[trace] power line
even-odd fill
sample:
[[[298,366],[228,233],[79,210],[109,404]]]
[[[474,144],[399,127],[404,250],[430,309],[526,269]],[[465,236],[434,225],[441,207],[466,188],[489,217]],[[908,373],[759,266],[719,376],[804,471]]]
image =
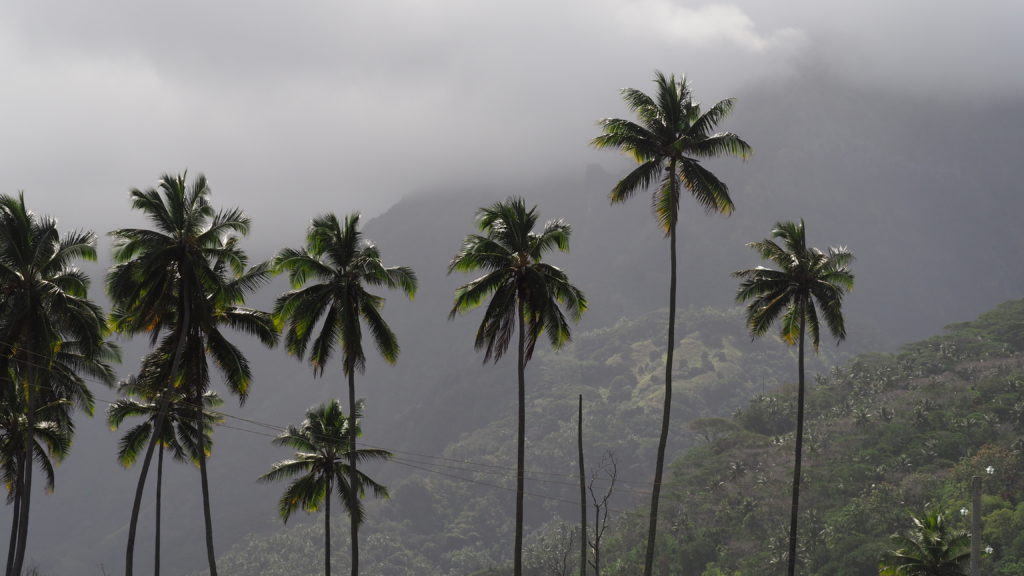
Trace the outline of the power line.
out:
[[[504,490],[511,490],[501,486],[463,477],[444,470],[509,478],[516,474],[516,468],[483,462],[392,449],[364,442],[365,447],[386,450],[392,453],[391,461],[410,468],[424,471],[465,482],[469,482]],[[219,427],[268,438],[275,438],[281,433],[286,431],[288,427],[241,416],[218,410],[208,410],[188,400],[179,403],[194,410],[202,409],[207,415],[226,420],[231,420],[273,431],[278,434],[227,424],[222,421],[217,423]],[[526,469],[523,476],[533,482],[570,487],[576,487],[575,475]],[[650,482],[619,478],[616,483],[644,487],[640,488],[627,488],[627,492],[640,496],[650,496]],[[715,486],[732,486],[742,488],[753,488],[759,486],[759,482],[739,482],[734,480],[719,483]],[[693,489],[693,485],[673,482],[663,482],[662,486],[668,488]],[[115,402],[100,396],[92,395],[94,400],[112,406]],[[83,381],[106,384],[94,377],[78,376]],[[531,497],[544,498],[564,502],[570,501],[533,493]],[[182,419],[192,422],[197,422],[201,419],[196,416],[182,415]],[[43,369],[48,369],[42,364],[22,361],[27,365]],[[27,350],[22,352],[39,357],[46,356]],[[57,391],[53,386],[36,385],[41,388]]]

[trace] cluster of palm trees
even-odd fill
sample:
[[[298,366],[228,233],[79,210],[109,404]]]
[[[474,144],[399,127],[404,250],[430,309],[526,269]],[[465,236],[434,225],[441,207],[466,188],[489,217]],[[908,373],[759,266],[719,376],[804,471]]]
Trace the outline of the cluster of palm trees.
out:
[[[131,416],[144,419],[121,439],[117,456],[125,467],[142,460],[128,531],[124,573],[131,576],[140,507],[152,458],[157,455],[155,574],[159,574],[159,519],[163,452],[199,466],[210,576],[217,576],[206,468],[220,399],[210,388],[212,372],[218,373],[231,393],[244,403],[253,376],[247,359],[224,333],[226,327],[275,346],[283,329],[287,352],[310,363],[320,377],[337,349],[348,386],[348,416],[336,399],[310,409],[301,425],[289,427],[274,443],[297,450],[293,458],[276,463],[261,481],[291,479],[278,508],[285,522],[295,510],[325,510],[325,573],[330,574],[330,501],[336,492],[350,518],[352,575],[359,570],[358,534],[365,490],[384,497],[388,491],[359,470],[360,461],[388,459],[387,451],[357,447],[362,409],[356,398],[355,373],[365,370],[364,326],[384,360],[395,362],[401,348],[380,312],[384,299],[366,288],[395,289],[412,298],[418,285],[415,273],[407,267],[384,267],[378,249],[361,235],[357,213],[340,220],[331,213],[312,220],[303,248],[284,248],[269,262],[251,265],[240,245],[250,221],[240,209],[213,209],[205,176],[164,175],[156,188],[130,191],[132,204],[152,226],[112,231],[114,263],[105,279],[112,306],[109,320],[87,297],[88,278],[73,266],[76,259],[95,259],[95,236],[80,232],[60,236],[53,221],[29,213],[22,197],[0,196],[0,454],[0,466],[14,511],[7,575],[21,575],[28,525],[33,461],[39,464],[52,488],[52,461],[66,454],[73,431],[71,409],[93,410],[85,377],[113,384],[117,349],[107,339],[110,333],[147,336],[151,347],[137,373],[119,386],[122,398],[110,407],[107,418],[115,429]],[[516,339],[518,408],[514,574],[521,576],[525,455],[525,368],[543,334],[556,349],[570,339],[569,320],[579,321],[588,303],[563,270],[542,261],[551,250],[568,250],[571,228],[561,220],[548,221],[538,233],[539,212],[517,196],[478,210],[477,227],[450,262],[449,273],[482,271],[482,275],[457,289],[450,318],[487,302],[474,342],[486,361],[499,361]],[[652,186],[654,212],[670,243],[670,284],[663,415],[652,491],[644,575],[653,574],[659,505],[671,411],[677,272],[677,226],[683,188],[708,212],[730,214],[734,208],[727,186],[701,164],[702,159],[724,155],[747,158],[752,148],[734,133],[713,131],[734,107],[731,99],[702,110],[685,79],[656,73],[654,96],[628,88],[621,95],[638,120],[604,119],[593,146],[624,150],[639,164],[610,191],[611,203],[623,202]],[[770,239],[750,245],[779,270],[760,267],[735,273],[743,281],[736,299],[748,302],[748,324],[754,337],[764,334],[781,315],[783,340],[799,346],[799,404],[788,573],[794,573],[804,395],[803,344],[806,331],[818,348],[819,312],[837,341],[843,339],[842,296],[852,287],[851,254],[843,248],[822,252],[806,246],[803,221],[778,223]],[[287,274],[293,288],[278,298],[272,313],[246,308],[246,297],[281,272]]]
[[[304,249],[283,249],[271,262],[250,266],[238,242],[248,231],[249,221],[239,209],[215,211],[209,203],[210,189],[201,174],[189,185],[184,175],[164,175],[158,189],[132,191],[133,206],[144,213],[156,229],[123,229],[113,232],[115,264],[106,279],[114,306],[111,316],[114,329],[124,334],[148,333],[153,349],[144,359],[138,376],[120,387],[126,396],[112,406],[107,416],[115,428],[127,416],[147,416],[147,421],[128,431],[120,444],[119,459],[128,466],[147,445],[132,510],[126,555],[126,574],[131,574],[139,510],[153,449],[159,445],[157,511],[159,515],[160,475],[164,446],[178,459],[194,461],[200,468],[208,562],[211,576],[217,575],[206,469],[211,427],[220,418],[213,410],[221,401],[209,388],[211,359],[231,392],[244,402],[252,375],[247,359],[220,331],[224,326],[255,336],[265,345],[274,346],[284,325],[287,351],[300,358],[307,355],[317,375],[321,375],[336,346],[341,348],[344,373],[348,380],[350,414],[346,417],[336,400],[311,410],[301,428],[289,428],[276,443],[301,450],[295,459],[278,463],[263,479],[274,480],[303,472],[307,474],[288,487],[279,508],[285,521],[296,508],[317,509],[336,488],[351,516],[352,574],[358,574],[358,527],[362,520],[361,495],[367,486],[378,496],[387,496],[385,488],[357,470],[358,461],[389,456],[385,451],[358,449],[360,408],[356,405],[354,375],[365,366],[360,325],[365,322],[381,354],[392,363],[399,353],[397,340],[379,313],[384,299],[365,290],[364,285],[400,288],[412,297],[416,288],[416,275],[406,267],[384,268],[377,248],[360,237],[357,214],[342,222],[331,214],[313,219]],[[243,307],[245,297],[276,273],[287,273],[295,289],[278,298],[272,314]],[[159,574],[159,519],[158,515],[155,573]],[[329,541],[326,570],[329,574]]]

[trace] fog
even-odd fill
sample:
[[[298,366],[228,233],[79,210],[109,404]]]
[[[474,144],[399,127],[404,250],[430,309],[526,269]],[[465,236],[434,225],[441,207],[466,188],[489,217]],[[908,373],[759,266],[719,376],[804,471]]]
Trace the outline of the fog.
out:
[[[541,204],[543,218],[566,216],[576,228],[573,253],[561,258],[590,296],[593,310],[580,330],[596,329],[664,305],[666,245],[643,197],[624,207],[607,206],[607,189],[629,166],[624,158],[588,147],[600,117],[627,115],[617,90],[627,86],[649,91],[654,70],[687,75],[703,102],[737,96],[736,112],[723,126],[744,136],[756,150],[749,162],[719,160],[709,164],[731,187],[739,210],[731,219],[707,218],[692,206],[684,219],[682,285],[684,306],[728,306],[733,298],[729,271],[757,263],[742,243],[766,236],[775,220],[805,217],[814,245],[848,244],[857,256],[858,287],[849,299],[855,349],[889,349],[1019,296],[1024,276],[1017,264],[1024,242],[1016,216],[1023,208],[1016,170],[1024,139],[1024,78],[1011,60],[1024,49],[1016,26],[1024,17],[1021,3],[947,4],[871,1],[840,4],[796,0],[705,4],[651,0],[308,2],[187,2],[154,5],[112,0],[60,6],[12,1],[0,16],[0,64],[6,89],[0,92],[0,194],[24,190],[29,208],[58,218],[62,228],[110,229],[143,224],[128,208],[128,190],[153,186],[162,172],[204,172],[210,178],[214,205],[241,206],[255,223],[246,247],[256,260],[284,245],[298,246],[308,219],[324,211],[364,213],[367,233],[381,246],[386,263],[411,265],[421,273],[421,294],[409,305],[392,293],[385,314],[401,330],[431,334],[454,357],[472,357],[473,319],[445,324],[452,286],[466,279],[445,277],[444,265],[469,227],[474,207],[515,192]],[[57,493],[34,498],[29,557],[54,574],[114,572],[121,562],[129,498],[138,470],[120,471],[112,457],[117,436],[104,429],[102,411],[114,392],[101,390],[96,419],[82,420],[72,457],[57,470]],[[401,427],[426,402],[443,403],[444,375],[415,368],[441,345],[403,340],[403,361],[391,370],[372,358],[361,394],[390,415],[367,424],[369,439],[391,447],[436,451],[476,426],[452,418],[463,408],[435,416],[431,435]],[[211,469],[218,552],[254,531],[274,529],[277,487],[259,487],[251,480],[284,454],[269,447],[268,429],[218,430]],[[298,422],[305,407],[342,392],[334,378],[314,380],[309,369],[283,355],[249,346],[258,373],[251,401],[243,408],[227,398],[226,411],[275,426]],[[165,530],[165,549],[188,551],[167,561],[175,574],[201,567],[195,471],[170,465],[165,501],[185,502]],[[122,375],[133,371],[145,346],[127,342]],[[285,285],[279,280],[254,300],[264,308]],[[105,258],[91,270],[98,299]],[[148,542],[140,541],[136,563],[148,562]],[[486,403],[487,387],[465,402]]]
[[[260,222],[275,220],[301,226],[310,211],[328,209],[379,214],[400,197],[424,188],[535,180],[537,175],[565,173],[591,162],[610,163],[609,157],[587,148],[597,118],[621,112],[618,88],[647,85],[654,69],[690,75],[698,95],[712,102],[764,78],[782,78],[810,60],[864,86],[934,99],[992,100],[1020,96],[1024,83],[1010,60],[1021,42],[1012,28],[1024,9],[1014,1],[948,4],[871,1],[840,5],[802,1],[701,4],[663,0],[526,2],[402,1],[366,3],[184,2],[147,4],[111,0],[54,7],[32,2],[10,2],[0,17],[0,63],[7,88],[0,96],[0,191],[27,190],[40,211],[58,213],[72,225],[109,229],[125,219],[127,189],[152,185],[162,172],[205,171],[223,203],[243,205]]]

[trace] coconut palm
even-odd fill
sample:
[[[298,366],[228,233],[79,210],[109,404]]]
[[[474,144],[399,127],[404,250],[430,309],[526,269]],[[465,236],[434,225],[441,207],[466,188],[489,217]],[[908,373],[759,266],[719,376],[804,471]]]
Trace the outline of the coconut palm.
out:
[[[48,404],[92,410],[92,399],[83,377],[90,376],[111,384],[114,378],[109,362],[117,360],[116,349],[105,341],[107,327],[101,309],[88,298],[89,278],[73,264],[78,260],[95,260],[95,235],[90,232],[76,231],[60,235],[54,219],[36,215],[27,209],[23,194],[0,196],[0,315],[0,378],[4,387],[14,389],[21,398],[16,405],[25,416],[21,430],[39,432],[37,419]],[[7,564],[8,574],[21,574],[27,540],[34,458],[46,470],[46,464],[36,458],[35,433],[21,433],[22,445],[15,455],[16,466],[13,493],[16,515],[12,525],[12,539],[16,544]],[[64,410],[58,424],[68,435],[72,430],[69,410]]]
[[[301,359],[308,353],[315,375],[321,376],[336,347],[341,348],[343,373],[348,382],[348,399],[350,408],[356,406],[355,373],[365,370],[365,355],[362,344],[362,323],[366,324],[381,356],[390,363],[395,363],[400,350],[396,337],[380,314],[385,299],[366,290],[368,286],[402,290],[411,300],[418,286],[415,273],[408,267],[384,267],[377,246],[363,238],[358,228],[360,216],[355,212],[347,216],[342,224],[333,213],[315,217],[307,231],[306,246],[302,249],[284,248],[273,258],[272,267],[275,273],[287,272],[293,289],[277,298],[273,315],[279,324],[286,324],[285,341],[288,352]],[[351,574],[357,576],[359,567],[358,532],[361,516],[350,513],[350,531],[352,555]],[[349,455],[350,485],[356,488],[352,494],[360,495],[357,452],[354,436]]]
[[[805,334],[809,332],[814,350],[819,348],[819,313],[837,343],[845,339],[846,333],[841,307],[845,292],[853,288],[854,277],[849,268],[854,256],[845,248],[829,248],[827,254],[806,245],[804,222],[782,222],[775,225],[770,239],[747,244],[764,258],[777,266],[777,270],[764,267],[738,271],[733,274],[742,280],[736,298],[738,302],[749,302],[746,311],[747,325],[753,338],[764,335],[781,315],[781,337],[789,345],[798,345],[798,383],[797,423],[789,541],[788,574],[792,576],[795,572],[804,416],[805,392],[804,349]]]
[[[322,504],[324,508],[325,545],[324,558],[326,576],[331,575],[330,520],[330,507],[331,495],[335,491],[351,517],[361,520],[364,513],[360,498],[366,487],[371,489],[375,497],[384,498],[388,496],[387,489],[359,470],[357,483],[352,483],[351,461],[387,460],[392,456],[388,451],[377,449],[354,449],[355,437],[359,435],[360,409],[347,418],[338,401],[332,401],[308,409],[304,422],[299,427],[291,426],[273,441],[276,445],[292,448],[297,451],[294,458],[275,463],[270,471],[259,478],[262,483],[291,478],[295,478],[287,487],[279,502],[279,512],[285,524],[293,512],[300,508],[308,512],[319,511]]]
[[[247,269],[247,257],[237,244],[240,237],[248,233],[250,221],[239,208],[215,211],[208,201],[211,191],[203,174],[196,177],[189,186],[184,174],[175,176],[163,175],[157,189],[131,190],[132,207],[143,212],[154,228],[127,228],[113,231],[115,264],[108,272],[106,285],[115,307],[111,315],[116,329],[127,336],[147,332],[154,349],[149,355],[154,365],[154,382],[163,382],[165,387],[179,389],[198,407],[210,383],[209,358],[213,359],[229,390],[244,403],[252,376],[247,359],[219,330],[223,325],[256,337],[264,344],[273,347],[278,336],[269,314],[241,307],[247,294],[266,282],[269,274],[263,264]],[[144,485],[159,435],[152,435],[146,450],[133,504],[126,554],[126,574],[131,575],[135,536]],[[203,434],[196,432],[203,499],[207,555],[211,576],[216,575]],[[171,395],[162,395],[154,428],[160,431],[169,411]]]
[[[639,122],[608,118],[599,121],[604,133],[590,141],[594,147],[619,149],[631,156],[639,165],[617,183],[610,193],[611,203],[621,203],[633,197],[636,192],[655,186],[652,204],[659,223],[670,240],[670,279],[669,312],[663,412],[651,501],[644,576],[652,576],[658,511],[671,411],[673,355],[675,344],[675,330],[677,271],[677,227],[681,189],[685,188],[706,211],[729,215],[734,208],[727,186],[701,164],[701,159],[729,155],[745,158],[752,152],[750,146],[735,134],[728,132],[713,132],[717,126],[733,109],[734,99],[721,100],[703,113],[685,78],[666,77],[660,72],[655,72],[657,91],[653,97],[632,88],[622,89],[622,97]]]
[[[533,232],[538,220],[536,205],[528,210],[522,198],[512,197],[479,210],[477,224],[480,233],[467,236],[460,250],[450,262],[449,273],[483,271],[484,275],[458,288],[449,318],[476,307],[490,297],[473,344],[477,350],[484,349],[484,362],[499,360],[507,351],[514,333],[518,333],[518,354],[517,358],[518,396],[516,509],[514,556],[514,575],[522,576],[522,548],[525,447],[525,368],[534,351],[537,340],[545,331],[553,347],[558,348],[570,339],[570,328],[559,306],[563,306],[573,320],[578,321],[587,306],[583,293],[572,285],[563,270],[541,261],[544,255],[554,249],[568,251],[571,228],[561,220],[548,221],[539,234]]]
[[[215,391],[209,390],[204,393],[201,415],[191,402],[191,398],[179,389],[165,387],[160,382],[147,382],[143,379],[133,377],[119,385],[120,398],[109,406],[107,412],[108,424],[116,431],[126,418],[141,417],[146,419],[129,429],[118,443],[117,459],[125,468],[133,465],[154,434],[158,434],[156,489],[154,567],[154,576],[160,576],[160,550],[162,479],[164,452],[168,449],[174,459],[181,462],[189,461],[198,465],[200,441],[195,437],[196,428],[194,420],[201,417],[203,421],[203,447],[205,455],[209,456],[213,426],[221,420],[220,415],[211,411],[223,403]],[[167,412],[164,418],[162,430],[158,431],[155,424],[160,414],[161,399],[165,395],[169,395]]]
[[[953,528],[946,523],[943,515],[933,512],[922,517],[912,516],[914,527],[905,533],[893,535],[892,539],[897,548],[887,553],[882,559],[879,576],[967,576],[967,565],[970,559],[970,534],[965,530]]]
[[[3,386],[0,392],[3,398],[0,402],[0,475],[7,490],[7,503],[13,505],[13,519],[8,552],[7,573],[12,574],[18,543],[18,524],[21,500],[18,490],[22,456],[24,452],[27,418],[23,399],[14,386]],[[36,410],[32,431],[29,440],[32,446],[30,460],[37,463],[44,475],[46,492],[52,492],[55,484],[54,463],[64,459],[70,448],[73,430],[62,424],[70,421],[67,415],[68,402],[47,403]]]

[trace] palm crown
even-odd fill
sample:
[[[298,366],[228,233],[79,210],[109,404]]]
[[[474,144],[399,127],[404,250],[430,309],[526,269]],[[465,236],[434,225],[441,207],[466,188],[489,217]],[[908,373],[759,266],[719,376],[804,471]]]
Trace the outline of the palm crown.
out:
[[[360,410],[347,417],[337,399],[308,409],[305,419],[300,426],[289,426],[286,431],[274,439],[274,444],[297,450],[294,457],[274,464],[271,471],[260,477],[260,481],[269,482],[299,476],[288,485],[279,502],[279,512],[285,523],[293,512],[300,508],[308,512],[316,511],[334,489],[350,513],[361,520],[364,513],[360,497],[368,486],[376,497],[387,497],[388,493],[385,487],[358,470],[358,486],[352,487],[349,462],[354,437],[359,435]],[[392,454],[382,449],[359,449],[354,452],[357,462],[388,459]]]
[[[119,385],[120,398],[107,408],[107,421],[112,429],[118,429],[127,418],[141,417],[145,420],[129,429],[118,443],[118,460],[124,467],[132,466],[152,436],[156,434],[161,445],[170,451],[175,460],[198,462],[199,441],[196,435],[196,427],[194,423],[198,417],[199,408],[193,404],[191,396],[178,389],[170,389],[157,385],[143,383],[139,378],[133,377]],[[209,390],[202,395],[203,448],[209,456],[212,440],[213,425],[221,421],[222,417],[212,410],[224,403],[215,391]],[[160,400],[169,396],[167,412],[161,430],[155,430],[160,408]]]
[[[246,295],[269,280],[269,272],[264,264],[247,269],[248,259],[238,245],[239,236],[249,232],[249,219],[238,209],[215,211],[209,203],[210,190],[204,176],[198,175],[189,187],[184,176],[163,175],[158,189],[131,191],[133,208],[142,210],[154,229],[121,229],[113,232],[115,264],[107,274],[107,287],[114,304],[112,317],[116,330],[126,334],[149,333],[157,355],[178,360],[160,363],[167,377],[201,392],[210,384],[205,353],[210,354],[225,377],[228,386],[244,402],[252,376],[247,359],[220,331],[220,326],[226,326],[255,336],[268,346],[276,344],[277,332],[268,314],[240,306]],[[160,335],[165,329],[172,332],[160,342]],[[184,353],[191,361],[182,363]]]
[[[358,228],[359,214],[349,214],[343,224],[332,213],[315,218],[307,233],[306,249],[283,249],[273,258],[272,266],[275,272],[287,271],[293,290],[279,297],[275,305],[274,313],[277,323],[289,323],[285,333],[285,342],[289,352],[301,358],[309,351],[309,358],[316,371],[321,375],[339,340],[344,357],[343,368],[346,375],[363,370],[365,362],[361,333],[361,319],[365,321],[380,353],[389,363],[396,360],[400,349],[395,336],[380,314],[384,299],[367,291],[365,285],[401,290],[412,299],[418,283],[415,274],[409,267],[383,267],[378,248],[364,239]],[[315,329],[321,321],[322,326],[318,334]]]
[[[742,280],[737,296],[739,302],[749,301],[747,309],[747,322],[753,337],[765,334],[776,319],[782,316],[780,335],[788,344],[795,344],[800,335],[800,316],[805,315],[807,329],[815,349],[819,347],[820,316],[837,341],[845,340],[846,332],[842,312],[842,303],[845,292],[853,288],[854,277],[849,268],[854,256],[844,247],[830,248],[824,253],[816,248],[806,246],[804,221],[798,223],[784,222],[776,224],[770,239],[747,244],[764,258],[778,266],[778,270],[761,267],[739,271],[733,274]]]
[[[656,216],[667,234],[677,221],[679,205],[679,183],[683,185],[706,211],[730,214],[734,207],[727,186],[701,164],[700,159],[729,155],[745,158],[752,152],[750,146],[735,134],[728,132],[713,132],[718,124],[733,110],[734,99],[724,99],[702,113],[700,103],[695,101],[687,80],[655,72],[656,93],[655,98],[633,88],[622,89],[622,96],[630,111],[636,114],[638,122],[622,119],[605,118],[598,123],[605,132],[591,141],[594,147],[620,149],[630,155],[639,165],[611,189],[610,198],[613,203],[623,202],[657,182],[657,187],[652,203]]]
[[[881,568],[879,573],[884,576],[963,576],[967,573],[965,567],[970,558],[969,542],[971,537],[967,531],[950,526],[941,513],[930,513],[922,517],[912,516],[914,527],[905,533],[893,535],[892,539],[897,548],[884,555]]]
[[[475,348],[485,350],[484,361],[500,359],[508,349],[516,325],[517,305],[521,305],[526,325],[526,350],[524,361],[528,361],[541,334],[546,332],[553,346],[558,347],[570,338],[569,325],[558,304],[562,304],[573,320],[579,320],[588,305],[582,292],[570,283],[566,274],[558,268],[542,261],[544,255],[554,249],[567,251],[572,228],[560,219],[547,222],[539,234],[532,232],[538,221],[537,207],[527,209],[523,198],[515,197],[479,210],[477,225],[482,234],[472,234],[466,237],[460,250],[450,262],[449,273],[455,271],[470,272],[483,269],[484,275],[457,289],[449,318],[477,306],[486,298],[491,296],[475,338]]]

